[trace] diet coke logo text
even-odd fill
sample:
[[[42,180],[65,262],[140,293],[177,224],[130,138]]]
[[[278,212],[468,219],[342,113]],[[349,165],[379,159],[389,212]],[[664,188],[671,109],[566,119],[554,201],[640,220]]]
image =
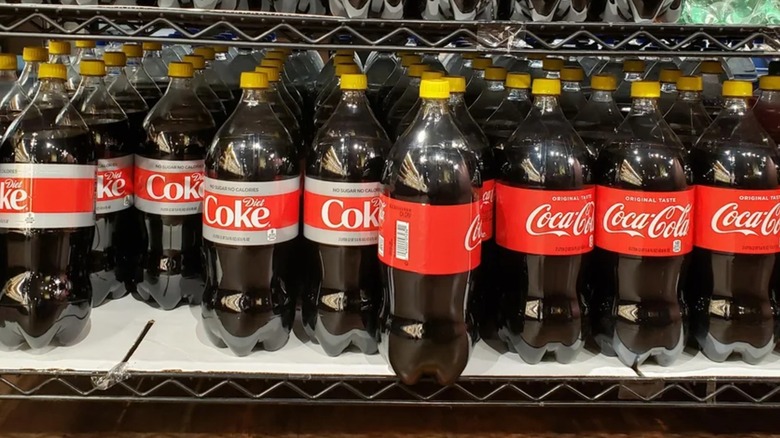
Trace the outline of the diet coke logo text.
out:
[[[212,225],[216,225],[224,228],[247,229],[262,229],[270,226],[271,210],[265,206],[265,199],[261,198],[249,198],[237,199],[228,205],[219,205],[219,199],[213,195],[209,195],[204,198],[204,219],[207,224]]]
[[[350,230],[364,229],[369,230],[378,228],[379,224],[379,198],[376,197],[362,201],[360,207],[350,207],[345,204],[344,200],[338,199],[330,199],[324,202],[321,209],[321,216],[322,222],[327,227],[333,229],[344,228]]]
[[[188,202],[197,201],[203,198],[203,190],[202,185],[204,177],[202,173],[193,173],[183,177],[178,174],[174,177],[170,175],[159,174],[151,175],[146,182],[146,191],[151,199],[161,201],[167,201],[171,202],[182,201]]]
[[[349,183],[322,180],[306,176],[305,181],[304,204],[304,236],[311,241],[331,245],[350,246],[377,245],[378,231],[380,225],[381,205],[379,196],[382,185],[378,182]]]
[[[0,210],[23,211],[27,209],[27,202],[29,198],[28,193],[23,186],[21,180],[5,179],[0,186]]]

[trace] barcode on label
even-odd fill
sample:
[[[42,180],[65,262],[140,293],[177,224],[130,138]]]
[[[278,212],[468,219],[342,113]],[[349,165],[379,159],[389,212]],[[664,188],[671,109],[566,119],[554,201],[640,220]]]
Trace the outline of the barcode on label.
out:
[[[409,223],[400,221],[396,221],[396,237],[395,258],[401,260],[408,261],[409,253]]]

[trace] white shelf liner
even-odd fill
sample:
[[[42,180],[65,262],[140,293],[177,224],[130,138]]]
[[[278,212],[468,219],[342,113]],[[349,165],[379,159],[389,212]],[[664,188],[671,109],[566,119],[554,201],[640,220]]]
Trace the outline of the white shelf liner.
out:
[[[680,358],[671,367],[663,367],[653,363],[648,363],[639,367],[639,371],[643,376],[650,377],[673,378],[707,377],[742,378],[780,378],[780,355],[776,350],[759,364],[754,366],[741,361],[738,356],[721,363],[717,363],[709,360],[700,352],[690,349],[686,349]]]
[[[79,343],[66,347],[52,346],[39,350],[23,348],[12,351],[0,350],[0,370],[38,370],[107,371],[122,360],[139,336],[147,322],[159,314],[147,305],[131,298],[125,298],[109,302],[104,305],[92,310],[88,329]]]

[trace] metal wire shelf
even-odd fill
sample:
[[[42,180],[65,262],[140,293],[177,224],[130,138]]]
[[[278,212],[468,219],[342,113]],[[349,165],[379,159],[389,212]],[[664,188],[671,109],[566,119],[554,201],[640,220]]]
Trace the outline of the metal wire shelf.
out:
[[[477,51],[495,53],[507,52],[548,53],[554,52],[562,55],[611,54],[659,56],[673,52],[678,56],[776,56],[780,50],[780,28],[753,26],[700,26],[665,24],[544,23],[456,21],[352,19],[325,16],[244,11],[214,11],[117,6],[84,7],[47,5],[18,5],[2,4],[0,8],[0,36],[16,37],[109,39],[117,41],[155,41],[194,44],[226,43],[254,47],[276,46],[321,49],[351,48],[365,50],[458,52]],[[164,29],[177,31],[180,36],[170,38],[153,35]],[[234,37],[227,42],[222,34],[228,32]],[[406,45],[410,39],[417,41],[415,46]]]
[[[229,375],[200,373],[136,373],[106,390],[97,389],[92,382],[99,373],[62,371],[55,373],[5,371],[0,374],[0,399],[72,400],[223,403],[340,404],[459,406],[522,406],[526,405],[565,406],[577,405],[604,406],[749,407],[780,408],[780,380],[750,379],[683,379],[659,380],[655,379],[553,378],[546,379],[532,378],[467,378],[449,387],[441,387],[432,382],[423,382],[415,386],[407,386],[389,377],[357,376],[344,377],[312,376]]]

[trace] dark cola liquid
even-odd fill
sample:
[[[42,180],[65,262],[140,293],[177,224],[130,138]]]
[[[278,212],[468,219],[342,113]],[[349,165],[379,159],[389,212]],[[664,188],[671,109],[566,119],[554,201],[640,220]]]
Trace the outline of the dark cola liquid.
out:
[[[593,327],[598,341],[606,352],[620,349],[624,362],[641,363],[647,356],[654,355],[659,364],[668,365],[675,359],[684,342],[685,316],[687,312],[683,298],[684,275],[688,264],[688,255],[661,257],[647,257],[621,254],[595,247],[591,272],[593,288]],[[684,150],[679,147],[647,143],[613,143],[600,152],[596,167],[596,183],[603,186],[640,192],[668,192],[685,190],[691,185],[691,173]],[[630,313],[630,319],[623,314],[624,310]]]
[[[119,254],[121,259],[118,265],[119,269],[118,276],[123,279],[126,291],[133,293],[136,291],[136,282],[140,274],[142,275],[140,267],[142,263],[142,258],[145,250],[144,241],[141,237],[145,234],[138,220],[138,213],[133,205],[128,210],[128,216],[131,218],[130,223],[126,228],[120,226],[120,230],[124,229],[129,230],[127,233],[120,233],[122,238],[129,240],[126,246],[126,252]],[[143,128],[143,122],[148,112],[146,111],[126,111],[130,129],[128,136],[133,139],[129,142],[129,150],[132,155],[141,150],[145,140],[146,134]],[[121,107],[123,102],[118,102]]]
[[[539,363],[548,352],[554,353],[557,361],[567,363],[574,359],[581,348],[587,333],[586,276],[590,254],[583,254],[563,256],[553,255],[526,254],[498,246],[500,303],[497,310],[499,315],[499,334],[502,340],[528,363]],[[507,145],[503,151],[505,161],[499,163],[501,183],[521,188],[559,191],[582,190],[592,183],[593,177],[594,157],[583,148],[572,149],[571,145],[556,141],[547,141],[537,144]],[[570,128],[560,125],[557,130],[554,125],[539,128],[561,131]]]
[[[91,309],[92,290],[89,277],[88,262],[94,234],[94,226],[68,229],[14,229],[0,228],[0,280],[4,286],[0,296],[0,343],[13,348],[26,344],[33,348],[41,348],[53,343],[65,345],[75,342],[87,326]],[[30,156],[29,161],[40,163],[62,163],[95,164],[95,156],[91,138],[85,131],[61,129],[56,131],[38,131],[34,141],[27,140],[6,142],[0,149],[0,157],[3,163],[14,163],[19,150]],[[35,129],[36,121],[31,119],[25,126]]]
[[[131,276],[131,250],[134,241],[140,240],[142,236],[133,232],[133,213],[129,206],[124,210],[96,215],[95,235],[90,258],[90,276],[93,292],[92,306],[98,306],[108,299],[121,298],[127,291],[125,283]],[[97,159],[116,158],[131,155],[137,147],[139,139],[137,132],[133,132],[128,121],[96,120],[87,120],[96,150]]]
[[[229,347],[236,355],[243,356],[248,354],[260,343],[265,350],[273,351],[282,348],[288,340],[295,314],[295,277],[303,274],[297,263],[301,257],[299,238],[271,245],[246,246],[217,243],[204,239],[206,283],[202,306],[202,316],[208,335],[216,345]],[[274,144],[267,140],[253,144],[242,139],[225,136],[210,150],[206,160],[206,174],[208,178],[226,181],[247,182],[275,181],[301,177],[295,149],[291,147],[286,152],[284,145]],[[239,165],[239,170],[234,167],[235,163]]]
[[[137,295],[141,300],[154,303],[165,310],[172,309],[185,300],[195,304],[200,303],[205,285],[201,259],[202,223],[201,214],[181,215],[160,215],[147,213],[137,210],[138,219],[137,224],[143,237],[143,249],[135,274]],[[168,121],[169,125],[157,124],[157,133],[149,132],[145,142],[141,144],[138,155],[148,158],[160,160],[199,160],[204,158],[206,149],[212,140],[215,132],[214,128],[204,129],[200,126],[190,126]]]
[[[691,329],[694,336],[710,358],[723,361],[741,344],[749,346],[742,351],[744,360],[755,364],[774,347],[774,316],[778,310],[775,304],[777,281],[778,254],[744,254],[726,253],[694,247],[686,296],[691,310]],[[691,159],[695,181],[699,184],[718,187],[746,190],[767,190],[780,188],[780,156],[777,149],[752,145],[726,144],[715,147],[711,145],[702,145],[693,149]],[[716,183],[716,168],[718,173],[724,172],[730,176],[731,184],[724,183],[720,177]]]
[[[380,262],[383,280],[383,301],[380,313],[381,342],[380,349],[393,369],[405,384],[414,384],[424,375],[433,375],[439,383],[444,385],[453,383],[466,367],[473,342],[478,338],[478,327],[475,321],[472,296],[477,269],[450,275],[426,275],[391,267]],[[390,186],[389,196],[403,201],[436,205],[454,205],[471,203],[476,200],[477,190],[472,188],[473,173],[479,166],[473,153],[453,147],[430,146],[408,150],[406,157],[390,157],[383,181],[386,188]],[[404,184],[402,179],[388,178],[402,166],[413,165],[419,175],[425,175],[425,185],[428,189],[424,194]]]
[[[145,101],[147,105],[150,109],[154,107],[159,101],[162,97],[162,93],[159,89],[150,86],[136,85],[136,89]],[[162,88],[164,93],[165,88]]]
[[[377,245],[349,246],[338,246],[306,240],[309,262],[306,271],[309,275],[302,310],[303,322],[309,336],[317,340],[327,354],[334,356],[340,354],[351,344],[357,346],[363,353],[370,354],[377,352],[378,327],[377,316],[381,291]],[[361,183],[379,181],[384,163],[383,154],[388,148],[388,139],[377,136],[370,138],[349,137],[348,147],[341,147],[337,144],[316,144],[310,156],[306,173],[307,177],[328,181]],[[344,165],[335,170],[327,164],[332,154],[337,154]]]

